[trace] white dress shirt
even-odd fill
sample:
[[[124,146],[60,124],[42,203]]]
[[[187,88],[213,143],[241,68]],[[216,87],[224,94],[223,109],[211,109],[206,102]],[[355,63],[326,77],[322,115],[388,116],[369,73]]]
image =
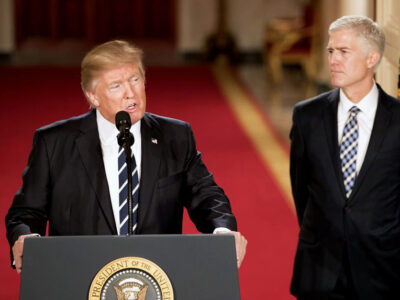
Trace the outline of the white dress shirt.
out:
[[[114,124],[105,119],[97,109],[96,112],[96,116],[102,152],[106,175],[109,188],[113,211],[116,226],[119,234],[120,223],[119,212],[119,197],[118,154],[119,147],[117,139],[117,136],[119,132]],[[140,188],[141,168],[141,160],[142,156],[141,145],[141,122],[139,121],[131,126],[130,130],[134,137],[134,143],[131,148],[135,158],[138,170],[139,186]],[[219,227],[214,229],[214,233],[218,232],[221,233],[230,232],[229,228]]]
[[[105,170],[110,193],[111,200],[116,227],[119,233],[120,224],[119,213],[119,187],[118,164],[118,151],[120,146],[118,145],[117,136],[119,132],[115,125],[104,118],[98,110],[96,110],[96,117],[98,128]],[[134,144],[130,147],[135,158],[138,171],[139,185],[140,187],[141,167],[141,131],[140,133],[141,122],[139,121],[131,126],[130,130],[134,137]]]
[[[374,82],[373,86],[369,93],[358,103],[356,104],[350,101],[342,90],[340,88],[340,98],[338,106],[338,113],[337,117],[338,123],[338,141],[340,146],[342,137],[345,124],[349,116],[349,110],[354,106],[358,107],[360,111],[357,115],[359,130],[358,147],[357,151],[356,170],[357,174],[359,173],[366,154],[373,126],[377,108],[379,92],[375,82]]]

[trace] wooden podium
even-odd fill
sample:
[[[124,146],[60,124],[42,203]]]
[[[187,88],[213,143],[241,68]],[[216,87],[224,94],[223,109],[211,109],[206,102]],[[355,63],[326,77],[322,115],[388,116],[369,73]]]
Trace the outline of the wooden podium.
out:
[[[25,242],[20,294],[20,300],[36,299],[45,300],[49,299],[66,300],[76,299],[103,300],[138,299],[143,300],[205,300],[240,299],[239,284],[233,235],[139,235],[137,236],[82,236],[27,238]]]

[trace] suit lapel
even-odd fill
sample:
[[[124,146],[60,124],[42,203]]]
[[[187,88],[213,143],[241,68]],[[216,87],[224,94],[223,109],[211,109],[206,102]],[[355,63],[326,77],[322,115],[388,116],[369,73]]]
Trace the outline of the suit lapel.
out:
[[[390,122],[392,116],[392,112],[390,110],[390,105],[387,99],[387,95],[383,91],[378,84],[379,92],[378,106],[377,109],[375,119],[368,146],[366,154],[359,174],[357,178],[351,195],[349,201],[354,198],[357,193],[366,174],[369,168],[375,159],[383,140],[385,136],[386,130]]]
[[[345,192],[341,167],[341,162],[339,152],[338,135],[337,114],[339,99],[339,89],[336,89],[329,94],[327,100],[327,104],[324,113],[324,123],[326,134],[326,136],[332,160],[333,167],[337,180],[337,182],[343,196],[345,197]]]
[[[117,234],[110,197],[104,166],[96,119],[96,113],[94,109],[86,118],[82,119],[80,130],[81,130],[81,135],[77,138],[76,142],[81,159],[87,173],[91,186],[95,193],[98,203],[113,234]]]
[[[140,233],[144,220],[149,216],[147,216],[153,197],[154,189],[156,185],[158,177],[158,171],[160,166],[161,156],[161,152],[163,145],[163,141],[162,141],[158,123],[152,118],[150,114],[146,113],[142,120],[141,127],[142,153],[141,172],[138,215],[138,233]]]

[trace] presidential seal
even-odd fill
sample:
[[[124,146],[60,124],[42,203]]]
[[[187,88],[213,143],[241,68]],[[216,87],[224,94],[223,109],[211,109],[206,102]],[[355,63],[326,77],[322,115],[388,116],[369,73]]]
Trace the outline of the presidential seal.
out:
[[[115,260],[107,264],[97,273],[92,282],[89,291],[88,300],[173,300],[173,289],[170,281],[165,272],[156,264],[146,259],[138,257],[124,257]]]

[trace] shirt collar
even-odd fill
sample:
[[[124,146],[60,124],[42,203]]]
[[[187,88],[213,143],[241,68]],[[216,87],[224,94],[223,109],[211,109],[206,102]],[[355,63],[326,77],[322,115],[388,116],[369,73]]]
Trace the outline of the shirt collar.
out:
[[[361,112],[365,114],[369,117],[373,117],[376,111],[378,100],[379,92],[376,84],[374,80],[373,86],[370,91],[361,101],[356,104],[351,101],[350,101],[341,88],[340,91],[340,95],[339,108],[340,112],[345,113],[347,114],[351,108],[351,107],[355,106],[359,108]]]
[[[99,133],[100,140],[102,145],[111,145],[109,144],[117,143],[117,136],[119,132],[115,125],[103,117],[99,110],[96,110],[96,117]],[[140,138],[140,134],[141,122],[139,121],[137,122],[131,126],[130,131],[133,135],[135,139]]]

